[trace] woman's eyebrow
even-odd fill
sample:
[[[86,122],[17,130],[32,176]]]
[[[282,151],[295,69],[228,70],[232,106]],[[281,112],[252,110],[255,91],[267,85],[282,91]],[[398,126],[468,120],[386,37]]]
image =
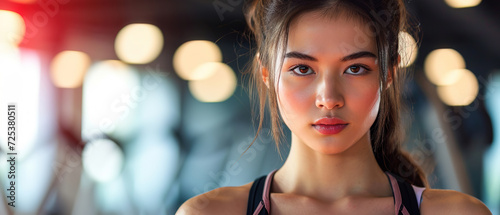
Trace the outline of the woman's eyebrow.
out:
[[[368,57],[373,58],[377,58],[377,56],[371,52],[367,51],[362,51],[354,53],[353,53],[342,58],[341,61],[345,62],[346,61],[352,60],[360,58]],[[302,53],[296,51],[292,51],[285,54],[285,58],[295,58],[305,60],[314,61],[318,61],[315,57]]]
[[[314,61],[318,61],[315,57],[302,53],[294,51],[290,52],[289,52],[285,54],[285,58],[295,58],[305,60]]]
[[[352,60],[365,57],[375,58],[376,60],[377,56],[371,52],[367,51],[361,51],[349,55],[342,58],[341,61],[345,62],[346,61]]]

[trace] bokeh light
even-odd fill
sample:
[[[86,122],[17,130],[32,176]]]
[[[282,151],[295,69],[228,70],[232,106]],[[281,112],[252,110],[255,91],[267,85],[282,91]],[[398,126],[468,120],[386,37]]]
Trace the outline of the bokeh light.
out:
[[[196,78],[193,80],[201,80],[206,79],[210,77],[224,64],[219,62],[206,62],[208,63],[204,63],[194,69],[191,73],[192,76],[190,77]]]
[[[90,67],[85,77],[83,87],[82,122],[82,138],[89,138],[99,135],[96,133],[104,133],[110,135],[128,137],[137,129],[136,116],[134,111],[137,110],[138,102],[142,101],[143,97],[141,89],[140,79],[137,71],[130,66],[120,61],[114,60],[99,61]]]
[[[460,69],[465,69],[465,62],[463,58],[460,53],[455,50],[451,49],[438,49],[433,51],[429,54],[425,60],[424,67],[425,73],[427,77],[433,84],[438,85],[450,85],[456,81],[456,77],[453,73],[453,70]]]
[[[457,8],[462,8],[473,7],[479,5],[481,2],[481,0],[445,0],[445,1],[450,7]]]
[[[457,80],[449,85],[438,86],[437,90],[439,98],[446,104],[450,106],[464,106],[468,105],[473,102],[477,95],[479,89],[478,82],[474,74],[470,71],[465,69],[459,70],[454,70],[455,74]]]
[[[412,64],[415,60],[417,56],[418,51],[416,42],[415,40],[409,33],[405,32],[400,32],[398,37],[399,39],[399,44],[398,51],[401,57],[401,61],[400,62],[399,67],[406,67]]]
[[[173,65],[176,72],[182,79],[187,80],[197,80],[206,78],[206,74],[200,73],[195,73],[195,69],[199,66],[205,63],[210,62],[220,62],[222,59],[222,54],[218,46],[214,43],[209,41],[201,40],[196,40],[187,42],[180,46],[176,51],[173,58]]]
[[[221,102],[226,100],[233,94],[236,87],[237,83],[236,77],[232,69],[227,65],[223,63],[210,63],[213,65],[207,66],[201,65],[198,70],[206,70],[204,71],[197,71],[196,74],[213,74],[205,79],[191,81],[188,83],[190,91],[194,97],[200,101],[205,102]]]
[[[25,23],[23,18],[18,14],[12,11],[0,10],[0,43],[7,43],[12,44],[17,46],[22,40],[24,36],[26,29]]]
[[[151,62],[157,58],[163,48],[164,40],[163,35],[160,29],[154,25],[148,24],[130,24],[121,29],[116,38],[115,43],[115,50],[117,55],[119,59],[125,62],[133,64],[146,64]]]
[[[51,66],[51,77],[53,82],[55,86],[63,88],[76,88],[81,86],[83,81],[84,76],[90,65],[91,61],[89,56],[85,53],[77,51],[63,51],[56,55],[52,61]]]
[[[122,150],[118,147],[116,143],[108,139],[99,139],[94,141],[87,143],[84,148],[82,154],[82,160],[84,169],[87,174],[93,179],[99,182],[106,182],[115,179],[120,173],[122,169],[124,161],[124,156]]]

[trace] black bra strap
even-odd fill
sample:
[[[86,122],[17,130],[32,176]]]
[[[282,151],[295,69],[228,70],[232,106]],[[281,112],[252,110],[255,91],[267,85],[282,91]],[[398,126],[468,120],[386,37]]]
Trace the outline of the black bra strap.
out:
[[[254,212],[257,207],[262,200],[263,192],[265,183],[266,175],[265,175],[255,180],[250,190],[248,198],[247,211],[247,215],[253,215]],[[267,210],[261,210],[261,215],[263,211],[266,215],[267,214]]]
[[[401,209],[405,207],[409,214],[414,215],[420,215],[420,212],[413,187],[403,179],[397,175],[390,173],[397,181],[398,185],[401,196],[402,201],[402,205],[399,210],[399,214],[403,214]],[[262,201],[263,192],[265,184],[266,177],[265,175],[256,179],[252,185],[249,193],[247,207],[247,215],[253,215],[254,211],[259,207],[259,205]],[[262,209],[259,214],[262,215],[267,215],[267,210]]]
[[[404,206],[411,215],[420,215],[420,211],[418,205],[418,204],[414,190],[410,183],[408,183],[403,179],[400,176],[390,173],[397,180],[399,188],[401,195],[402,202],[402,206]]]

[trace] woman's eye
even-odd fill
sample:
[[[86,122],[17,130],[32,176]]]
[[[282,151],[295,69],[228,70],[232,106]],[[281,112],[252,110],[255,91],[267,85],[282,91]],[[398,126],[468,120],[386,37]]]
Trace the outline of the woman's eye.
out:
[[[359,75],[360,74],[366,73],[366,72],[370,70],[368,69],[363,66],[358,65],[355,65],[348,67],[346,71],[344,72],[351,74]]]
[[[299,65],[291,69],[295,74],[300,75],[307,75],[313,73],[312,69],[307,66],[303,65]]]

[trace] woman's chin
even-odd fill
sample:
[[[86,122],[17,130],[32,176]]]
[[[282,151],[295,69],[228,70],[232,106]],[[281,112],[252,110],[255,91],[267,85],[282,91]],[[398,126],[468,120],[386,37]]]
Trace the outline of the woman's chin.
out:
[[[314,150],[316,152],[326,155],[336,155],[341,154],[347,150],[350,147],[344,144],[341,144],[329,142],[326,143],[317,143],[313,146],[310,146],[310,148]]]

